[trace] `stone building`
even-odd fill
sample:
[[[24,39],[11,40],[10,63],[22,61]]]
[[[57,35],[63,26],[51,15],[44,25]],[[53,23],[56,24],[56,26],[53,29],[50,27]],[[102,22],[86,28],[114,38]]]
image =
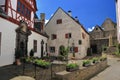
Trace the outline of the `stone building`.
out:
[[[0,0],[0,66],[3,66],[11,64],[15,61],[15,50],[22,49],[22,50],[24,53],[24,55],[29,55],[30,50],[33,49],[34,49],[35,53],[35,57],[36,56],[40,57],[46,55],[44,54],[46,51],[47,41],[48,37],[42,33],[43,29],[44,21],[44,16],[42,13],[41,20],[39,20],[34,16],[37,10],[36,4],[36,0]],[[36,26],[39,22],[40,26]]]
[[[75,53],[75,57],[78,58],[82,58],[86,56],[87,54],[88,47],[89,49],[90,47],[89,35],[88,33],[84,28],[79,22],[77,18],[78,17],[73,18],[72,15],[71,11],[65,12],[62,8],[58,8],[58,9],[54,14],[46,25],[45,28],[46,33],[49,35],[48,46],[48,52],[52,55],[56,56],[61,55],[60,50],[62,46],[67,47],[69,46],[70,48],[69,53],[69,57],[72,57],[72,54]]]
[[[97,25],[95,27],[90,33],[89,31],[90,37],[90,45],[92,49],[92,52],[95,53],[101,53],[103,49],[103,48],[112,46],[116,45],[117,41],[117,27],[115,22],[114,22],[109,18],[107,18],[103,23],[101,26],[101,27]]]

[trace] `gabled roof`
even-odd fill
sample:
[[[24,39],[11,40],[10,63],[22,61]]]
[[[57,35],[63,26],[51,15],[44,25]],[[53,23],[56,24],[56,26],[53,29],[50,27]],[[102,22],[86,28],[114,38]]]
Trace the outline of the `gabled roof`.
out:
[[[73,20],[79,25],[80,25],[83,30],[89,35],[89,34],[80,22],[75,20],[76,19],[71,16],[60,7],[55,11],[55,12],[48,22],[45,26],[45,28],[50,21],[51,21],[54,16],[58,11],[60,8],[67,16],[68,14],[68,18],[69,17]]]
[[[110,21],[110,22],[115,25],[117,24],[110,19],[111,18],[106,18],[102,25],[101,26],[101,27],[105,27],[103,25],[107,22],[105,21]]]
[[[101,31],[105,31],[98,25],[94,26],[96,27],[89,33],[93,33],[92,32],[100,30]]]

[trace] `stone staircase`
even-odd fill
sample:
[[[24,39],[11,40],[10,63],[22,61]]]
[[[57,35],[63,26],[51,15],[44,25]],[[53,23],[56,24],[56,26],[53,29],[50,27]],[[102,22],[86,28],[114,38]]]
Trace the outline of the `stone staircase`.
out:
[[[111,54],[112,54],[117,51],[117,47],[115,46],[110,46],[112,47],[108,47],[106,51],[104,51],[104,53]]]

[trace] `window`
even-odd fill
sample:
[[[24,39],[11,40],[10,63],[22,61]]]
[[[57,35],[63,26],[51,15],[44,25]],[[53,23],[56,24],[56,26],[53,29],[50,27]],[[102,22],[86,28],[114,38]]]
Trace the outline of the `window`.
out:
[[[55,47],[50,47],[50,51],[51,53],[55,53]]]
[[[37,52],[37,40],[34,40],[33,43],[34,47],[32,48],[34,48],[34,52]]]
[[[51,40],[57,39],[57,35],[56,34],[52,34],[51,36]]]
[[[18,0],[17,5],[17,9],[18,13],[19,13],[23,16],[29,19],[31,18],[31,11],[23,4]]]
[[[1,54],[1,31],[0,33],[0,56]]]
[[[47,42],[46,44],[46,53],[47,51]]]
[[[58,24],[62,24],[62,19],[59,19],[55,22]]]
[[[71,38],[72,37],[71,33],[67,33],[66,35],[65,33],[65,38]]]
[[[86,34],[82,33],[82,38],[85,39],[85,35]]]
[[[81,45],[82,43],[81,39],[80,41],[79,39],[78,44]]]
[[[69,50],[71,54],[72,53],[74,52],[74,47],[73,46],[69,48],[71,49]]]
[[[98,28],[95,29],[98,30]]]

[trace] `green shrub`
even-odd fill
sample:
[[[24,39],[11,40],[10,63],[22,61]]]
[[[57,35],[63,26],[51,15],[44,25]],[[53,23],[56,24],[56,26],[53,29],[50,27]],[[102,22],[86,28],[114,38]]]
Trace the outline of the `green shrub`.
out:
[[[107,59],[107,57],[106,56],[102,56],[99,58],[101,62],[102,61],[103,61]]]
[[[42,67],[46,67],[51,65],[51,63],[44,60],[35,59],[37,60],[33,61],[36,63],[34,64],[38,64],[37,65]]]
[[[95,63],[99,61],[99,58],[95,57],[93,59],[92,57],[92,62]]]
[[[91,60],[84,60],[83,62],[83,66],[90,64],[89,65],[91,64]]]
[[[71,64],[67,64],[66,67],[67,68],[71,68],[72,69],[78,67],[79,67],[79,65],[75,63],[69,63]]]

